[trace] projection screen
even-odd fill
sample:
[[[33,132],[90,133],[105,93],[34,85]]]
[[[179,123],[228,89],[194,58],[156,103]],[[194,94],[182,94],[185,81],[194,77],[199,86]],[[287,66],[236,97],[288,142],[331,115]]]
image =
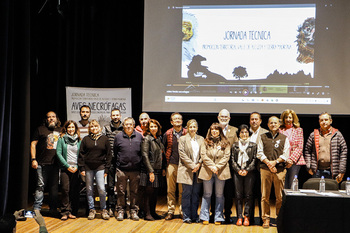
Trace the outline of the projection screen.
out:
[[[185,0],[181,1],[167,0],[146,0],[145,5],[144,39],[143,104],[143,111],[160,112],[217,112],[224,107],[234,113],[249,113],[253,111],[264,113],[274,113],[290,108],[301,114],[314,114],[326,111],[337,114],[350,114],[349,93],[350,61],[349,2],[344,0],[328,1],[251,1]]]

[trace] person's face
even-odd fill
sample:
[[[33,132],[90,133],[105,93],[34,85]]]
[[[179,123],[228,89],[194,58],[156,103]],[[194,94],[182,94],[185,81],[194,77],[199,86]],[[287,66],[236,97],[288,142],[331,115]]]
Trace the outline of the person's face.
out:
[[[88,120],[90,117],[90,113],[91,115],[90,109],[87,107],[83,107],[82,109],[81,107],[80,115],[82,120]]]
[[[194,135],[195,135],[198,129],[198,127],[196,123],[193,123],[189,125],[188,130],[189,134],[193,136]]]
[[[319,123],[322,130],[328,130],[331,126],[332,122],[332,118],[331,120],[328,114],[324,114],[320,116],[319,119]]]
[[[250,117],[250,125],[253,130],[255,130],[259,128],[261,124],[262,120],[260,118],[259,114],[254,113],[254,115],[253,113]]]
[[[218,119],[219,123],[223,128],[227,126],[225,125],[228,125],[230,120],[230,114],[227,112],[220,112],[218,116]]]
[[[149,118],[147,114],[141,114],[140,119],[139,117],[140,125],[143,127],[147,126],[147,124],[149,120]]]
[[[68,125],[67,128],[67,133],[72,136],[75,134],[76,129],[74,124],[72,123]]]
[[[127,135],[131,135],[133,133],[134,129],[133,121],[130,119],[128,119],[124,121],[123,127],[124,131]]]
[[[119,111],[115,110],[116,111],[112,111],[111,114],[111,118],[112,122],[116,123],[120,121],[121,117],[121,115]]]
[[[177,114],[173,116],[171,122],[171,123],[174,127],[178,127],[182,126],[183,120],[182,121],[182,116]]]
[[[247,129],[245,128],[241,130],[239,134],[240,138],[244,140],[247,140],[249,137],[249,133]]]
[[[215,128],[214,128],[212,129],[211,130],[211,136],[215,138],[219,136],[220,134],[220,133],[219,129]]]
[[[95,124],[90,124],[90,129],[91,133],[96,134],[98,134],[100,130],[100,129],[99,125]]]
[[[284,120],[284,124],[287,125],[292,125],[293,123],[293,117],[291,113],[289,113],[289,114],[285,116]]]
[[[47,122],[49,127],[55,127],[57,123],[57,118],[55,113],[53,112],[48,112],[46,116],[47,118]]]
[[[156,135],[158,131],[158,127],[157,124],[154,123],[150,123],[149,128],[150,132],[153,136],[157,136]]]
[[[268,127],[270,130],[271,131],[275,133],[277,132],[280,126],[279,119],[275,117],[272,118],[271,117],[268,123]]]

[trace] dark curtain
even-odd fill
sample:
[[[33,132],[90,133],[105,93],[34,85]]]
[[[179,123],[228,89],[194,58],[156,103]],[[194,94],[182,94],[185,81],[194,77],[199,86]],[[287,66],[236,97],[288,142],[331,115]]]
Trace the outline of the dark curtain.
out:
[[[2,0],[0,8],[0,75],[1,79],[0,100],[0,182],[1,186],[0,193],[0,214],[7,212],[12,212],[16,209],[23,208],[27,206],[28,178],[28,164],[29,142],[28,138],[29,132],[29,96],[29,56],[30,52],[29,45],[30,28],[29,27],[30,17],[28,0],[15,1],[11,0]]]

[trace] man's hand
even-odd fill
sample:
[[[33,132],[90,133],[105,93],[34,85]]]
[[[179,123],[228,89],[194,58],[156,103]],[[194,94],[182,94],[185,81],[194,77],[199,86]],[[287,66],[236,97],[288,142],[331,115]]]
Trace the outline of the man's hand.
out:
[[[31,165],[33,169],[37,169],[38,167],[38,162],[35,160],[33,160]]]
[[[343,181],[344,173],[339,173],[336,177],[337,182],[340,183],[341,183],[342,179]]]
[[[149,178],[150,176],[149,180],[152,184],[153,183],[155,179],[154,173],[149,173]]]
[[[82,171],[81,174],[84,178],[86,174],[86,172],[84,171]]]
[[[77,171],[77,167],[71,166],[67,169],[67,170],[72,173],[75,173]]]
[[[314,175],[313,171],[311,170],[313,169],[309,169],[308,172],[310,175]]]

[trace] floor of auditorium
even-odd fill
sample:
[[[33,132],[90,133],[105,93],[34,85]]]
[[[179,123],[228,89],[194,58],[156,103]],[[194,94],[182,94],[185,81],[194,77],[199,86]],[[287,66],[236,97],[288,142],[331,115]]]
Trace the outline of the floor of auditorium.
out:
[[[178,232],[194,233],[207,232],[219,233],[223,232],[254,233],[277,233],[277,228],[273,226],[267,229],[263,229],[261,226],[255,225],[246,227],[244,226],[237,226],[234,224],[224,225],[213,225],[215,224],[204,225],[200,223],[185,224],[178,216],[174,220],[167,221],[163,219],[150,222],[142,219],[139,221],[135,221],[128,219],[121,221],[117,221],[114,217],[107,221],[101,219],[101,215],[97,214],[95,220],[88,220],[84,215],[85,211],[81,208],[81,214],[80,211],[77,219],[70,219],[62,222],[60,219],[51,217],[44,217],[48,231],[51,233],[66,232],[64,233],[73,232],[86,232],[90,233],[101,232],[120,232],[124,233],[129,232],[169,232],[173,233]],[[34,219],[29,218],[25,221],[17,221],[17,233],[29,233],[33,232],[37,233],[39,228]],[[160,215],[165,215],[167,211],[166,198],[165,196],[160,196],[157,205],[157,213]],[[271,206],[271,217],[275,218],[275,207],[273,203]],[[236,221],[236,215],[235,206],[232,209],[232,216]],[[258,216],[258,209],[256,205],[255,216]],[[175,214],[179,213],[177,209]]]

